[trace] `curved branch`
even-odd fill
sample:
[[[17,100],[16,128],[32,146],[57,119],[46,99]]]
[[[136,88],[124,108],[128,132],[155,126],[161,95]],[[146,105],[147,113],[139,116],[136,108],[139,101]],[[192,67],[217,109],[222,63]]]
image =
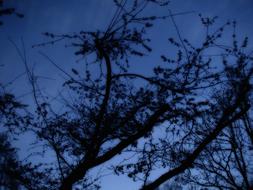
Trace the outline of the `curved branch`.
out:
[[[104,98],[102,103],[100,107],[101,108],[99,114],[98,121],[96,125],[97,125],[96,128],[100,128],[98,127],[100,126],[103,119],[104,114],[105,114],[109,99],[110,95],[112,79],[112,71],[111,62],[109,56],[101,50],[103,58],[105,59],[106,67],[107,71],[106,82],[106,86]]]
[[[89,158],[87,158],[82,162],[79,163],[63,180],[63,181],[59,189],[62,190],[71,190],[74,183],[75,183],[84,177],[87,171],[91,168],[97,165],[93,163],[96,158],[99,151],[100,145],[100,139],[97,138],[99,138],[100,128],[108,103],[110,95],[112,78],[112,73],[111,62],[109,56],[99,47],[98,47],[101,57],[105,59],[106,69],[107,69],[106,84],[105,94],[102,102],[98,116],[98,120],[97,120],[94,134],[93,139],[92,141],[94,146],[90,149],[89,154]]]

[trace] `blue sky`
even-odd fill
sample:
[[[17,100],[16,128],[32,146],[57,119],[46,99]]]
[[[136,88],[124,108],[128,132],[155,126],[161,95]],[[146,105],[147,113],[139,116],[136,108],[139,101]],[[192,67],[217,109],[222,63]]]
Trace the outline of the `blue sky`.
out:
[[[22,38],[25,44],[29,66],[34,68],[35,73],[40,76],[45,76],[49,78],[41,78],[41,88],[48,92],[50,96],[54,97],[57,93],[62,83],[62,74],[40,55],[39,50],[45,53],[49,56],[58,64],[68,71],[73,67],[80,67],[81,62],[77,63],[78,58],[73,55],[73,49],[64,47],[68,42],[64,42],[51,46],[39,48],[32,48],[32,45],[48,40],[40,34],[43,32],[66,33],[77,32],[81,30],[95,30],[105,28],[114,12],[115,8],[110,0],[10,0],[6,0],[6,4],[14,7],[26,16],[21,20],[12,16],[4,18],[4,24],[0,29],[0,81],[4,85],[25,71],[24,65],[22,63],[9,39],[13,40],[17,45],[21,47],[20,39]],[[182,34],[192,42],[198,42],[201,35],[201,26],[197,14],[201,13],[205,16],[219,16],[219,24],[235,18],[238,22],[238,30],[240,35],[249,35],[249,42],[251,47],[252,40],[250,35],[253,33],[253,26],[252,22],[253,16],[253,0],[171,0],[170,9],[174,12],[196,11],[194,13],[175,17],[176,21]],[[158,22],[150,32],[150,36],[153,40],[152,44],[154,51],[151,55],[142,59],[136,59],[130,60],[136,63],[133,70],[149,73],[152,66],[161,60],[159,59],[160,53],[170,54],[170,48],[168,47],[167,40],[170,36],[175,36],[175,30],[169,20],[167,21]],[[123,177],[110,176],[103,177],[101,184],[103,190],[130,190],[135,189],[138,185]],[[28,83],[25,74],[9,86],[9,90],[13,92],[25,102],[31,105],[32,101],[30,94],[31,88]],[[19,147],[24,151],[32,139],[27,138],[23,142],[19,142]],[[150,8],[148,12],[153,12],[160,15],[168,14],[166,9],[159,12],[155,9]],[[21,157],[25,154],[21,152]]]
[[[44,88],[48,88],[51,92],[58,84],[59,71],[56,70],[37,52],[42,51],[51,57],[60,65],[67,69],[77,66],[75,62],[79,58],[72,56],[73,52],[71,48],[64,48],[65,42],[58,44],[53,47],[49,46],[45,48],[31,48],[32,45],[48,40],[40,34],[43,32],[51,32],[60,33],[77,32],[81,30],[92,30],[103,29],[109,22],[115,8],[110,0],[75,0],[71,1],[63,0],[8,0],[7,3],[17,8],[17,10],[25,14],[24,19],[18,19],[12,16],[6,18],[4,26],[0,28],[0,38],[1,42],[0,47],[1,57],[0,55],[1,67],[1,73],[0,80],[5,82],[10,81],[16,76],[24,71],[24,67],[9,40],[11,39],[20,46],[20,39],[23,38],[26,48],[29,64],[34,67],[36,72],[39,74],[47,73],[47,76],[53,80],[44,80],[45,85]],[[236,19],[239,24],[239,33],[251,35],[253,28],[251,20],[253,16],[253,2],[249,0],[171,0],[170,9],[174,12],[195,11],[195,13],[182,16],[177,16],[176,20],[184,37],[188,38],[191,42],[197,42],[201,34],[201,26],[197,14],[201,13],[205,16],[214,16],[218,15],[220,17],[219,22],[222,23],[229,19]],[[169,53],[169,48],[166,39],[171,36],[175,36],[175,30],[169,21],[160,22],[151,30],[150,35],[153,40],[154,52],[151,60],[150,57],[144,58],[145,62],[153,62],[158,60],[159,52],[164,53]],[[25,88],[22,90],[18,89],[20,95],[27,93],[29,88]],[[167,14],[167,10],[165,9],[158,13],[159,15]],[[147,12],[154,12],[159,10],[148,9]],[[26,85],[22,83],[18,86]],[[25,80],[19,80],[20,83]]]

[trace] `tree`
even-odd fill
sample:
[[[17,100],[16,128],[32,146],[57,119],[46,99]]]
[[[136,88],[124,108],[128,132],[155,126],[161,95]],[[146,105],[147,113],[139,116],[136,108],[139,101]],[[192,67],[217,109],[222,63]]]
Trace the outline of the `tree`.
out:
[[[0,147],[0,159],[1,157],[0,164],[0,171],[1,169],[0,178],[0,188],[5,187],[11,190],[17,190],[18,188],[18,184],[16,180],[17,179],[12,179],[10,175],[9,177],[9,170],[14,166],[16,155],[15,149],[12,148],[10,144],[7,140],[7,137],[4,133],[0,134],[0,138],[1,142]]]
[[[252,168],[253,166],[251,160],[253,152],[252,151],[252,127],[252,122],[246,114],[245,116],[239,123],[238,121],[232,124],[225,130],[220,134],[219,138],[216,139],[209,148],[204,151],[204,157],[200,159],[196,162],[196,168],[200,171],[202,178],[198,176],[193,176],[189,181],[208,188],[212,187],[218,189],[251,189],[253,185],[252,182]]]
[[[105,163],[115,157],[124,158],[125,153],[135,153],[135,159],[115,166],[114,171],[117,175],[126,174],[134,180],[143,180],[142,190],[153,190],[168,180],[179,175],[190,176],[190,171],[198,167],[205,153],[212,150],[213,146],[218,142],[221,135],[227,130],[231,130],[235,123],[241,123],[251,110],[252,74],[252,57],[246,53],[247,38],[239,45],[234,32],[231,45],[221,45],[223,31],[230,27],[234,30],[236,23],[229,22],[215,29],[215,18],[201,18],[202,23],[206,28],[207,33],[201,44],[195,47],[187,40],[182,38],[175,21],[173,12],[163,16],[145,16],[144,11],[148,5],[166,7],[166,2],[155,0],[134,1],[130,6],[127,1],[115,1],[117,11],[105,31],[88,32],[82,31],[78,33],[60,35],[46,32],[45,35],[50,38],[50,42],[39,44],[42,46],[66,40],[76,49],[75,55],[85,57],[89,56],[95,58],[96,72],[91,72],[91,65],[87,63],[85,71],[72,68],[72,74],[67,73],[45,54],[42,55],[69,77],[64,83],[65,90],[69,93],[69,97],[63,96],[64,108],[61,112],[54,111],[54,104],[47,101],[46,97],[42,95],[37,83],[35,74],[28,69],[28,63],[23,59],[27,69],[27,73],[33,89],[33,93],[37,109],[35,113],[29,115],[29,122],[25,123],[25,130],[31,130],[37,136],[39,143],[43,143],[47,152],[53,152],[55,157],[53,164],[43,163],[37,165],[20,163],[15,177],[19,179],[20,183],[28,189],[57,189],[61,190],[80,189],[98,189],[96,182],[88,173],[94,168]],[[146,33],[157,19],[171,19],[177,31],[179,40],[168,38],[169,43],[178,51],[174,58],[169,58],[165,55],[161,55],[162,63],[155,67],[151,76],[140,73],[132,73],[131,68],[135,66],[131,61],[134,56],[141,57],[152,51]],[[214,48],[219,51],[218,60],[207,54]],[[157,170],[165,172],[156,178],[152,178],[152,172]],[[156,132],[159,128],[165,135],[157,138]]]

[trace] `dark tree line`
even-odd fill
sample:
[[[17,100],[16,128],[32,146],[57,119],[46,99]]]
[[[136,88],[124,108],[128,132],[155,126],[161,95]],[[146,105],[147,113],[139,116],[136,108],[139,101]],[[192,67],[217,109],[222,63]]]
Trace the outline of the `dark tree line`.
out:
[[[207,18],[200,16],[200,20],[205,28],[206,34],[201,43],[194,45],[188,40],[183,38],[174,19],[178,15],[171,12],[163,16],[145,15],[145,9],[149,6],[157,6],[163,9],[170,5],[166,1],[152,0],[119,1],[114,0],[117,9],[106,30],[90,31],[82,31],[72,34],[65,34],[43,33],[49,38],[49,42],[39,44],[34,46],[45,46],[67,40],[75,50],[75,55],[85,58],[90,57],[94,58],[94,62],[85,64],[85,70],[77,70],[73,68],[70,73],[65,71],[44,53],[43,56],[66,75],[67,79],[64,83],[64,90],[69,94],[61,96],[64,108],[61,112],[55,112],[54,103],[48,101],[39,88],[35,74],[30,71],[24,55],[21,51],[19,53],[27,69],[27,74],[31,85],[36,106],[35,114],[30,111],[10,94],[2,93],[0,99],[1,125],[7,129],[9,134],[16,136],[31,130],[37,138],[38,143],[42,143],[45,149],[42,151],[53,153],[53,164],[44,163],[22,162],[17,159],[13,161],[14,165],[6,173],[24,188],[33,190],[50,189],[68,190],[73,189],[99,189],[98,179],[89,174],[91,170],[111,160],[116,157],[124,159],[126,154],[134,154],[133,159],[114,165],[112,169],[116,175],[126,175],[134,181],[142,181],[141,190],[154,190],[168,181],[180,178],[179,183],[186,185],[197,185],[204,188],[229,189],[250,189],[252,185],[252,165],[251,161],[253,144],[252,114],[252,55],[247,50],[248,38],[238,42],[235,30],[237,22],[228,22],[221,26],[216,26],[214,18]],[[129,71],[136,66],[131,62],[133,57],[142,57],[148,55],[152,50],[148,36],[148,32],[156,20],[171,19],[173,25],[172,29],[176,29],[178,36],[168,39],[169,46],[174,47],[177,52],[174,57],[161,55],[159,62],[153,69],[152,75],[146,75]],[[231,35],[231,44],[225,44],[222,38],[227,35]],[[162,173],[157,178],[151,177],[154,171]],[[96,66],[96,72],[91,71],[91,64]],[[219,53],[215,56],[209,54],[214,50]]]

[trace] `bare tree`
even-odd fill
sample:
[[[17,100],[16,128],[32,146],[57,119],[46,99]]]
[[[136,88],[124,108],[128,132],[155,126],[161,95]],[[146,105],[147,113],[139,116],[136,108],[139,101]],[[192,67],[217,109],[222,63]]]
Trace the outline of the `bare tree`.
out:
[[[119,1],[115,0],[117,9],[111,21],[105,31],[87,32],[83,31],[73,34],[60,34],[44,33],[52,40],[39,46],[43,46],[66,40],[75,48],[77,56],[95,58],[93,64],[87,63],[84,70],[72,69],[71,74],[65,71],[46,55],[41,54],[69,78],[63,83],[69,96],[61,96],[64,108],[61,112],[56,112],[53,103],[49,102],[40,90],[35,75],[30,71],[24,55],[19,53],[27,69],[27,73],[33,89],[33,94],[37,108],[33,116],[29,115],[29,123],[25,123],[25,129],[34,132],[38,139],[39,143],[43,143],[46,152],[53,152],[55,158],[53,164],[43,163],[36,165],[31,163],[17,167],[22,169],[23,173],[19,172],[15,177],[28,189],[57,189],[61,190],[82,189],[98,189],[97,180],[88,174],[91,170],[117,156],[124,160],[125,153],[136,155],[133,159],[113,167],[114,171],[117,175],[126,174],[134,180],[139,180],[143,182],[142,190],[152,190],[157,188],[165,182],[179,175],[190,176],[190,171],[199,168],[199,164],[207,153],[213,151],[212,147],[217,144],[221,135],[228,131],[235,144],[241,142],[234,139],[238,132],[233,126],[244,121],[246,116],[252,108],[250,98],[252,90],[252,57],[246,53],[247,38],[239,45],[234,32],[230,45],[222,45],[222,36],[226,28],[234,29],[237,24],[229,22],[215,29],[215,18],[201,18],[202,23],[206,28],[206,35],[202,43],[196,48],[187,40],[183,38],[174,19],[176,15],[169,11],[167,16],[146,16],[144,11],[147,6],[167,6],[167,2],[155,0],[132,1],[130,5],[127,0]],[[177,37],[168,39],[169,43],[176,48],[177,54],[173,58],[161,55],[162,63],[157,65],[153,70],[152,75],[130,72],[134,65],[131,58],[135,56],[141,57],[152,51],[146,33],[157,19],[171,19],[173,25],[177,32]],[[234,155],[239,155],[237,167],[244,180],[246,170],[240,169],[243,164],[245,153],[237,149],[233,145],[231,149]],[[213,48],[220,53],[214,57],[208,54]],[[151,177],[154,171],[160,171],[161,175],[156,178]],[[91,65],[95,65],[97,70],[92,72]],[[245,180],[245,187],[249,187],[249,180]],[[253,134],[249,126],[247,134]],[[157,137],[158,129],[161,135]]]
[[[238,121],[232,124],[225,130],[220,135],[211,145],[211,146],[203,152],[203,157],[196,162],[196,166],[200,171],[201,175],[197,176],[193,176],[189,181],[195,183],[204,187],[213,187],[213,189],[248,189],[252,188],[252,164],[251,160],[252,156],[252,142],[251,142],[247,132],[247,127],[251,126],[248,122],[248,118],[246,117],[239,122]]]

